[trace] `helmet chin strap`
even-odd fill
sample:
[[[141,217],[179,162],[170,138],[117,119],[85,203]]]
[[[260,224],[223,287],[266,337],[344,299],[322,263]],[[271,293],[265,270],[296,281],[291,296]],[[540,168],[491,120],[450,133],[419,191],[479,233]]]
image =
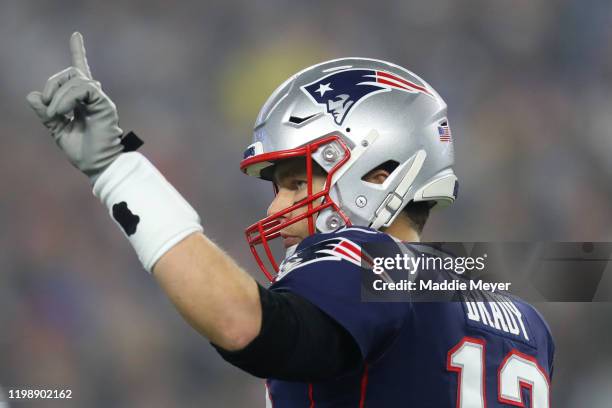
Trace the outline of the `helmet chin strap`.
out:
[[[411,166],[395,189],[395,190],[388,194],[376,211],[375,216],[370,226],[372,228],[377,230],[382,227],[387,227],[394,219],[403,204],[405,196],[421,169],[427,155],[425,151],[421,149],[415,154],[413,162]]]

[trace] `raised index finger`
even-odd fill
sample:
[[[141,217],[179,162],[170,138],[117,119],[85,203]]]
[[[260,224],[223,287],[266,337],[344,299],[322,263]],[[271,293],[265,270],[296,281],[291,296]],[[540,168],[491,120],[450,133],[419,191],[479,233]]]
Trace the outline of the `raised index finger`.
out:
[[[74,32],[71,36],[70,41],[70,46],[72,57],[72,65],[76,68],[80,70],[84,75],[91,79],[92,79],[92,75],[87,62],[85,49],[82,35],[78,32]]]

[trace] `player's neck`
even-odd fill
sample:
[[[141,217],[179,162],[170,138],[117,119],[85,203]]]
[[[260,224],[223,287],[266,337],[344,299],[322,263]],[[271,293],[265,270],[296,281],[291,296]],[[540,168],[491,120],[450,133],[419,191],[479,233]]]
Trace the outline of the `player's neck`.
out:
[[[405,217],[399,216],[394,221],[389,227],[384,230],[384,232],[402,241],[411,242],[420,242],[420,238],[418,233],[412,226],[409,221]]]

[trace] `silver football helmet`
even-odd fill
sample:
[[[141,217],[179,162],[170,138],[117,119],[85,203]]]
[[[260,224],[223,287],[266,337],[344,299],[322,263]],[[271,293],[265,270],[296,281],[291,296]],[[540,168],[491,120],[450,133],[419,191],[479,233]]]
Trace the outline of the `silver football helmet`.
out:
[[[446,104],[434,89],[413,73],[397,65],[385,61],[363,58],[342,58],[321,63],[305,69],[290,78],[274,91],[261,110],[255,122],[253,143],[245,150],[241,168],[248,175],[269,179],[275,161],[300,156],[306,157],[309,191],[312,185],[311,160],[328,172],[324,190],[311,195],[307,200],[261,220],[246,230],[247,240],[258,263],[268,278],[275,279],[264,265],[254,246],[262,244],[274,269],[279,270],[267,242],[280,235],[280,229],[308,217],[310,233],[333,231],[345,225],[365,226],[377,229],[389,226],[409,202],[428,201],[439,207],[453,203],[457,194],[457,179],[452,168],[454,160],[453,143],[448,122]],[[367,182],[362,178],[373,169],[389,162],[394,169],[382,184]],[[305,204],[309,209],[299,216],[281,223],[282,216]]]

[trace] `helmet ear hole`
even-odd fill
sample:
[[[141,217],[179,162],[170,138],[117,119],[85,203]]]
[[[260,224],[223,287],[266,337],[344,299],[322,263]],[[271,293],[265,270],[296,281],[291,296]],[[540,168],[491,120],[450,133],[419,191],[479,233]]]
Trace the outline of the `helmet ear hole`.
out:
[[[380,164],[367,172],[366,174],[362,176],[361,180],[363,181],[370,182],[371,177],[378,171],[383,170],[387,172],[389,177],[396,170],[399,165],[399,162],[392,160],[388,160],[381,164]]]

